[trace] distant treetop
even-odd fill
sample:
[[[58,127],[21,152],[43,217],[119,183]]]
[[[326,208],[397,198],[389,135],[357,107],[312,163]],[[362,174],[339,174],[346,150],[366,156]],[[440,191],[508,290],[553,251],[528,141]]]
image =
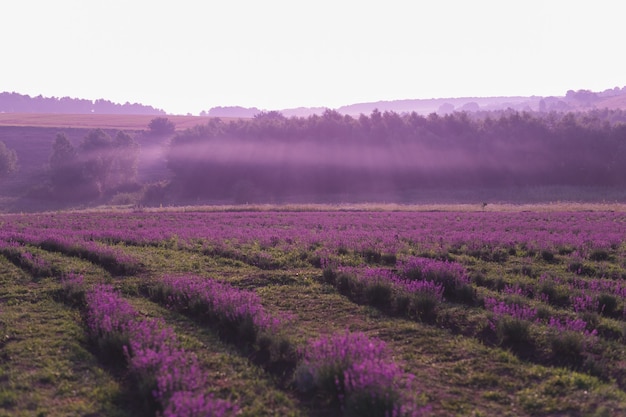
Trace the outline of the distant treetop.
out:
[[[175,124],[166,117],[159,117],[152,119],[148,126],[150,133],[158,135],[163,135],[170,134],[175,132]]]

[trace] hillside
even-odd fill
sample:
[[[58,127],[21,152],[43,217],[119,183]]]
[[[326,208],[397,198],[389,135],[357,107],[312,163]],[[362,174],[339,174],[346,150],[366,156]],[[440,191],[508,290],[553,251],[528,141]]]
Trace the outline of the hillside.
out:
[[[97,128],[136,131],[145,130],[152,119],[164,116],[127,114],[70,114],[48,113],[0,113],[0,126],[23,127],[71,128],[79,128],[92,129]],[[174,123],[177,130],[181,130],[195,126],[206,122],[206,117],[182,115],[168,115],[167,118]]]
[[[558,112],[569,111],[584,111],[607,108],[617,110],[626,110],[626,88],[615,87],[601,92],[592,92],[588,90],[569,91],[563,96],[513,96],[491,97],[449,97],[422,99],[383,100],[371,102],[355,103],[338,107],[335,110],[344,115],[357,116],[361,114],[369,114],[374,110],[407,113],[415,112],[421,115],[436,113],[440,115],[447,114],[457,111],[462,111],[470,113],[481,111],[500,111],[510,109],[520,111]],[[207,112],[202,112],[212,116],[248,117],[263,111],[256,108],[245,108],[237,106],[212,108]],[[295,116],[304,117],[315,114],[320,115],[329,108],[326,107],[297,107],[277,110],[287,117]]]

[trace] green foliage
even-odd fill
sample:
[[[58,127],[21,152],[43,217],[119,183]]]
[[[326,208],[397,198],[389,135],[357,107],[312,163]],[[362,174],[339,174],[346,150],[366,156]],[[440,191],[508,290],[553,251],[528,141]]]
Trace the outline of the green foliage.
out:
[[[551,263],[555,261],[555,257],[553,253],[551,251],[547,250],[542,250],[541,253],[541,258],[545,261]]]
[[[609,252],[605,249],[597,248],[592,250],[589,256],[589,259],[593,261],[607,261],[609,258]]]
[[[598,302],[599,312],[603,315],[609,317],[615,317],[621,314],[619,307],[618,299],[615,295],[606,293],[601,293],[598,297]]]
[[[436,318],[437,308],[440,302],[434,294],[426,292],[417,292],[412,294],[406,294],[398,295],[396,299],[396,306],[399,313],[404,314],[408,317],[427,322],[432,322]]]
[[[400,403],[399,395],[390,388],[386,395],[378,395],[374,396],[368,393],[362,392],[351,395],[347,398],[344,407],[344,417],[385,417],[392,415],[404,416],[391,410],[397,409],[397,404]]]
[[[364,292],[365,302],[370,305],[377,307],[388,307],[392,298],[392,292],[391,283],[381,281],[375,282],[365,286]]]
[[[519,348],[532,342],[532,339],[530,335],[530,322],[527,320],[517,318],[509,316],[503,316],[497,321],[496,328],[496,332],[499,342],[506,346],[510,346],[515,348]]]
[[[96,129],[89,132],[82,141],[78,149],[74,148],[64,133],[58,133],[52,147],[52,152],[49,158],[50,170],[50,180],[55,191],[61,193],[60,197],[68,197],[77,199],[98,197],[104,192],[134,182],[137,174],[137,160],[139,152],[139,146],[131,136],[123,132],[118,132],[114,139],[101,129]]]
[[[584,335],[573,331],[564,331],[559,333],[555,332],[552,333],[550,339],[550,344],[554,362],[559,364],[577,367],[581,365],[584,359]]]

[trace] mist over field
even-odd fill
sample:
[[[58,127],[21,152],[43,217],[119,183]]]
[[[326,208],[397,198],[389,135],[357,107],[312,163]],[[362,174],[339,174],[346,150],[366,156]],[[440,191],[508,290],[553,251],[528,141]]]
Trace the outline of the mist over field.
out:
[[[0,141],[6,145],[3,176],[0,180],[1,205],[6,210],[24,211],[109,204],[138,206],[195,204],[300,203],[469,203],[575,201],[626,201],[626,110],[591,108],[580,111],[521,111],[512,109],[493,111],[456,111],[425,114],[375,110],[355,117],[332,109],[304,117],[286,116],[279,111],[260,112],[249,118],[232,118],[131,115],[29,115],[20,123],[19,115],[3,114],[9,126],[0,126]],[[601,99],[622,97],[620,88],[609,93],[568,94],[569,103],[591,103]],[[53,127],[71,123],[77,127]]]
[[[621,123],[608,123],[606,114],[544,116],[529,113],[509,112],[471,116],[466,113],[455,113],[444,116],[372,112],[369,116],[354,118],[327,110],[323,115],[304,118],[287,118],[275,113],[262,114],[251,120],[224,122],[216,120],[174,136],[167,152],[168,166],[179,191],[186,196],[233,198],[239,202],[277,202],[295,195],[306,196],[313,201],[332,197],[358,200],[363,194],[375,200],[379,197],[401,199],[410,194],[431,190],[456,190],[475,187],[587,186],[620,187],[626,186],[624,165],[619,162],[625,158],[624,135],[626,131]]]

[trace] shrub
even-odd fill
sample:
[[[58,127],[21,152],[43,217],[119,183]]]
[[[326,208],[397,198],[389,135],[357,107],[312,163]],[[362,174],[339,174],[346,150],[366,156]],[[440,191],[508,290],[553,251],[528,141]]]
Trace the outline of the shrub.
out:
[[[97,285],[85,294],[86,316],[90,337],[97,347],[99,352],[107,362],[111,363],[115,366],[120,366],[124,364],[124,348],[129,342],[129,326],[137,316],[135,310],[124,300],[113,292],[112,286],[106,285]]]
[[[552,316],[549,321],[548,325],[551,329],[550,334],[550,343],[555,362],[576,367],[581,365],[584,358],[584,352],[596,342],[597,330],[588,331],[588,323],[581,319],[576,318],[574,319],[566,318],[562,320]]]
[[[597,299],[599,312],[603,315],[609,317],[615,317],[621,314],[621,311],[619,311],[618,299],[615,295],[606,293],[601,293]]]
[[[404,373],[398,364],[387,358],[391,355],[383,341],[366,337],[364,333],[352,333],[347,332],[324,336],[310,342],[303,352],[303,361],[295,373],[296,382],[300,390],[305,391],[317,389],[334,402],[343,405],[345,415],[382,417],[391,415],[396,416],[418,415],[418,410],[412,408],[403,391],[412,382],[412,376]]]
[[[256,341],[261,332],[277,330],[281,320],[272,316],[265,311],[257,294],[251,291],[241,290],[224,283],[202,277],[192,276],[165,276],[151,291],[151,296],[159,301],[165,302],[170,306],[215,326],[224,338],[237,341],[251,347]]]
[[[497,321],[496,328],[496,334],[500,343],[504,345],[514,346],[526,344],[531,342],[530,331],[529,333],[530,321],[513,317],[503,317]]]
[[[555,258],[554,254],[551,251],[547,250],[542,250],[541,252],[541,256],[543,260],[549,263],[550,263],[554,262]]]
[[[465,302],[473,302],[474,293],[472,288],[462,288],[465,286],[471,286],[470,279],[462,265],[454,262],[440,261],[427,258],[415,257],[410,257],[404,261],[398,263],[398,268],[401,272],[403,276],[410,280],[426,280],[435,282],[443,285],[443,295],[449,299]]]
[[[336,282],[337,290],[342,294],[348,297],[354,297],[360,294],[360,288],[359,282],[356,276],[352,274],[344,272],[340,272],[336,278]]]
[[[565,286],[556,284],[551,280],[547,279],[540,282],[536,291],[539,295],[538,299],[543,299],[551,304],[562,307],[567,307],[570,303],[570,290]]]
[[[581,334],[571,331],[566,331],[564,332],[552,333],[550,339],[550,344],[553,357],[558,364],[574,366],[576,367],[581,365],[584,359],[583,352],[583,337]]]
[[[609,253],[607,250],[603,249],[593,249],[589,255],[589,259],[593,261],[605,261],[609,259]]]
[[[61,296],[63,301],[71,306],[78,307],[85,307],[85,298],[84,279],[83,275],[79,275],[71,273],[62,278],[61,285],[62,283]]]
[[[409,297],[409,303],[406,307],[409,317],[416,316],[414,317],[424,321],[432,321],[436,318],[437,312],[437,308],[441,301],[437,294],[432,292],[424,291],[422,292],[418,292],[412,293]]]
[[[515,304],[508,304],[487,296],[484,300],[486,310],[492,311],[493,317],[490,323],[491,328],[495,331],[500,343],[513,346],[529,343],[531,341],[529,329],[531,321],[537,321],[537,310],[523,305]]]
[[[336,281],[337,275],[334,269],[330,267],[326,267],[323,271],[323,278],[326,283],[333,285],[335,285]]]
[[[370,305],[377,307],[389,306],[392,295],[392,288],[390,282],[385,282],[382,280],[378,281],[365,286],[364,295],[366,302]]]
[[[92,338],[96,339],[100,354],[110,358],[114,353],[117,360],[128,365],[131,378],[137,385],[139,397],[143,399],[146,413],[167,416],[220,416],[233,415],[238,408],[226,401],[213,399],[202,392],[208,381],[206,375],[200,369],[196,355],[182,349],[173,330],[165,325],[162,319],[150,319],[140,320],[139,316],[130,304],[113,291],[112,287],[99,284],[85,294],[87,323]]]

